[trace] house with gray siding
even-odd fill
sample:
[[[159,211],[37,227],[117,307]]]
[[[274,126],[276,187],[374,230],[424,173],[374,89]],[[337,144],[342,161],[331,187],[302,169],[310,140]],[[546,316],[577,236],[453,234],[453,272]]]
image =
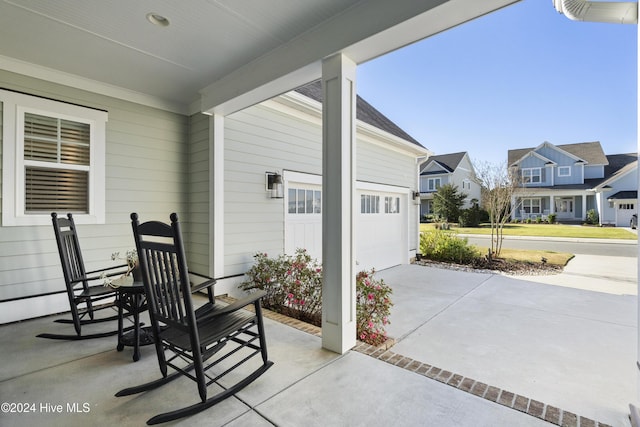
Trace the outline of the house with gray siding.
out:
[[[102,143],[104,150],[93,162],[104,160],[102,176],[94,179],[104,183],[104,209],[89,208],[90,214],[76,213],[85,258],[89,266],[108,264],[112,252],[124,252],[133,246],[128,215],[135,210],[141,217],[164,219],[171,212],[178,212],[186,222],[187,251],[191,270],[208,275],[212,251],[222,243],[225,256],[219,262],[217,292],[234,294],[256,251],[275,256],[305,247],[317,259],[322,259],[322,87],[318,81],[227,116],[223,128],[224,202],[220,213],[224,219],[220,235],[216,235],[212,246],[209,240],[209,136],[215,126],[215,120],[204,114],[185,116],[173,114],[4,72],[5,89],[0,91],[3,118],[20,105],[57,115],[56,111],[78,108],[103,119],[107,137]],[[417,250],[419,208],[412,197],[416,190],[417,158],[429,154],[428,150],[361,98],[357,97],[356,161],[357,221],[357,261],[360,269],[383,268],[409,262]],[[10,215],[17,211],[4,197],[2,243],[7,253],[20,248],[21,255],[6,256],[2,290],[7,310],[3,311],[6,322],[65,310],[67,304],[49,213],[26,209],[24,215]],[[284,178],[284,198],[273,199],[265,186],[266,172],[277,172]],[[15,170],[12,156],[3,156],[3,194],[10,194]],[[56,94],[56,100],[44,99],[39,93]],[[103,219],[90,211],[106,212]],[[5,132],[5,139],[9,141],[11,132]],[[25,86],[10,82],[27,82]],[[30,310],[22,309],[27,302]]]
[[[550,214],[555,214],[559,222],[585,222],[589,209],[597,212],[600,225],[628,226],[632,215],[637,212],[637,153],[612,155],[605,155],[600,142],[592,142],[558,145],[545,142],[534,148],[509,150],[508,157],[509,167],[514,168],[519,181],[519,187],[513,200],[512,218],[521,220],[545,218]]]
[[[402,258],[410,255],[417,214],[418,173],[415,154],[426,156],[425,149],[356,117],[357,65],[512,4],[515,0],[437,2],[330,0],[297,3],[200,1],[183,3],[160,1],[149,11],[147,2],[126,2],[118,6],[95,0],[69,3],[37,0],[28,3],[0,1],[0,86],[2,92],[2,221],[0,228],[0,298],[2,323],[67,310],[56,252],[47,218],[51,210],[75,212],[87,265],[102,265],[112,252],[132,249],[129,214],[136,210],[142,220],[167,220],[171,211],[181,217],[191,270],[217,278],[219,293],[250,263],[246,254],[263,249],[274,254],[285,249],[285,235],[297,237],[312,228],[300,223],[294,234],[285,231],[285,211],[299,204],[298,196],[312,194],[310,215],[315,215],[316,189],[303,187],[321,182],[322,224],[322,258],[324,271],[322,347],[342,354],[355,345],[355,275],[357,266],[376,258],[357,249],[363,214],[373,228],[382,213],[394,216],[403,229]],[[290,92],[318,79],[322,81],[322,115],[299,99]],[[278,172],[288,183],[283,200],[266,197],[266,172]],[[56,203],[42,204],[32,197],[40,190]],[[71,176],[78,186],[61,185],[65,176]],[[50,197],[60,190],[69,192],[67,197]],[[40,140],[39,129],[46,129],[47,137]]]
[[[468,208],[472,206],[472,201],[481,202],[481,187],[477,181],[473,165],[467,152],[460,152],[447,154],[430,156],[422,164],[420,170],[420,184],[421,218],[427,215],[433,214],[432,200],[439,187],[444,185],[451,184],[457,187],[458,191],[467,195],[464,202],[463,208]]]

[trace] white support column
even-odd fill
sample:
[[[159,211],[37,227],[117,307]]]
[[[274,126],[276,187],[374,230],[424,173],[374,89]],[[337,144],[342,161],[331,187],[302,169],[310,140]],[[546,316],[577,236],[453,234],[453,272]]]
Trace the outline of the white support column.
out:
[[[586,202],[587,198],[586,194],[583,194],[582,197],[582,221],[585,221],[586,219],[586,215],[587,209]]]
[[[209,276],[216,278],[224,277],[224,116],[215,114],[209,118],[209,237]]]
[[[555,214],[555,197],[554,195],[550,195],[550,214]]]
[[[323,348],[342,354],[356,345],[355,278],[355,239],[354,235],[355,195],[355,164],[356,142],[355,136],[356,96],[355,82],[356,76],[356,64],[344,55],[338,54],[324,60],[322,67],[323,107],[323,164],[322,169],[323,187],[322,225],[323,235],[322,244],[323,274],[322,297],[322,344]]]

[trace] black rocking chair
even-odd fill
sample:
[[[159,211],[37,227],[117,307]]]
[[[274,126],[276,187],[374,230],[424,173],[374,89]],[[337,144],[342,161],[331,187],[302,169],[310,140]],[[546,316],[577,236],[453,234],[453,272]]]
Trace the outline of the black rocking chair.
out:
[[[116,290],[106,287],[101,284],[91,286],[90,283],[95,283],[101,280],[103,272],[106,277],[125,274],[127,265],[120,265],[86,272],[80,248],[78,236],[72,214],[59,218],[56,213],[51,213],[52,221],[63,272],[72,319],[59,319],[54,322],[73,324],[76,331],[76,335],[68,335],[44,333],[37,336],[43,338],[65,340],[77,340],[106,337],[118,334],[118,330],[84,335],[81,333],[83,325],[119,320],[117,315],[101,318],[97,318],[93,315],[98,311],[111,308],[117,309],[117,299]],[[112,298],[112,301],[103,301]],[[102,301],[100,305],[95,304]]]
[[[197,383],[201,401],[190,406],[154,416],[146,424],[158,424],[198,413],[233,395],[255,380],[274,364],[268,359],[261,308],[262,292],[253,293],[247,297],[228,306],[216,304],[211,287],[216,283],[213,278],[192,287],[189,277],[178,216],[171,213],[171,225],[155,221],[139,224],[137,213],[132,213],[131,219],[147,300],[158,360],[162,378],[139,386],[121,390],[115,396],[125,396],[154,389],[184,375]],[[232,386],[224,387],[218,381],[259,354],[262,360],[257,369],[249,368],[249,373]],[[205,289],[209,290],[209,301],[195,311],[193,305],[191,293]],[[215,382],[224,390],[208,398],[206,388]],[[254,312],[240,309],[252,304]],[[168,366],[175,371],[168,375]]]

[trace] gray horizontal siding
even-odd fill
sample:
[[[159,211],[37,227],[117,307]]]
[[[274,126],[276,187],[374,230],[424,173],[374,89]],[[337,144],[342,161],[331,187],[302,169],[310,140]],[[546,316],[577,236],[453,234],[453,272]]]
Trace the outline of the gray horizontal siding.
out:
[[[92,93],[0,70],[0,77],[3,87],[31,94],[106,110],[109,114],[106,130],[106,225],[78,225],[85,264],[89,269],[109,265],[112,252],[125,252],[134,247],[129,216],[132,211],[139,212],[142,220],[158,219],[168,221],[169,213],[174,211],[187,215],[187,136],[188,124],[187,117]],[[51,225],[34,227],[0,227],[0,300],[19,298],[65,290]]]
[[[259,104],[225,118],[225,275],[243,274],[253,263],[253,255],[257,252],[264,252],[275,256],[284,252],[284,206],[282,200],[269,199],[265,190],[265,171],[288,170],[313,174],[322,174],[322,142],[321,123],[316,119],[305,120]],[[358,180],[410,188],[415,187],[416,173],[414,157],[376,144],[357,140],[356,173]],[[415,209],[411,209],[409,242],[415,247],[417,234]]]
[[[197,114],[190,117],[189,138],[189,198],[188,202],[189,210],[189,224],[186,229],[185,238],[187,242],[187,256],[190,270],[199,274],[208,275],[211,257],[209,243],[210,239],[209,230],[209,202],[210,198],[209,173],[209,116]]]

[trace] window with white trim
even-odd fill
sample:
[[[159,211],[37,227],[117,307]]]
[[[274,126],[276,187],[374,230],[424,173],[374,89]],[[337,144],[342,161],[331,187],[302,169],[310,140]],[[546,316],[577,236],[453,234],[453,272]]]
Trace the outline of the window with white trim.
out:
[[[541,181],[541,168],[523,168],[521,172],[522,174],[522,179],[523,183],[527,184],[528,183],[540,183]]]
[[[436,191],[440,188],[441,184],[441,178],[429,178],[428,181],[428,191]]]
[[[0,90],[0,101],[2,105],[2,139],[3,161],[2,206],[2,226],[50,225],[52,211],[60,214],[73,213],[77,223],[105,223],[105,135],[107,112],[90,108],[4,90]]]
[[[632,210],[635,208],[635,204],[631,203],[622,203],[620,204],[619,205],[619,210]]]
[[[361,194],[361,213],[366,214],[375,214],[380,213],[380,196],[367,194]]]
[[[561,177],[570,177],[571,175],[571,167],[569,166],[559,166],[558,169],[558,176]]]
[[[296,188],[288,188],[288,214],[321,214],[322,196],[320,190],[316,190]]]
[[[522,204],[522,208],[526,214],[537,214],[541,213],[541,199],[539,198],[526,198],[528,199],[523,199]]]
[[[400,213],[400,199],[399,197],[395,197],[385,196],[385,213],[390,214],[396,214]]]

